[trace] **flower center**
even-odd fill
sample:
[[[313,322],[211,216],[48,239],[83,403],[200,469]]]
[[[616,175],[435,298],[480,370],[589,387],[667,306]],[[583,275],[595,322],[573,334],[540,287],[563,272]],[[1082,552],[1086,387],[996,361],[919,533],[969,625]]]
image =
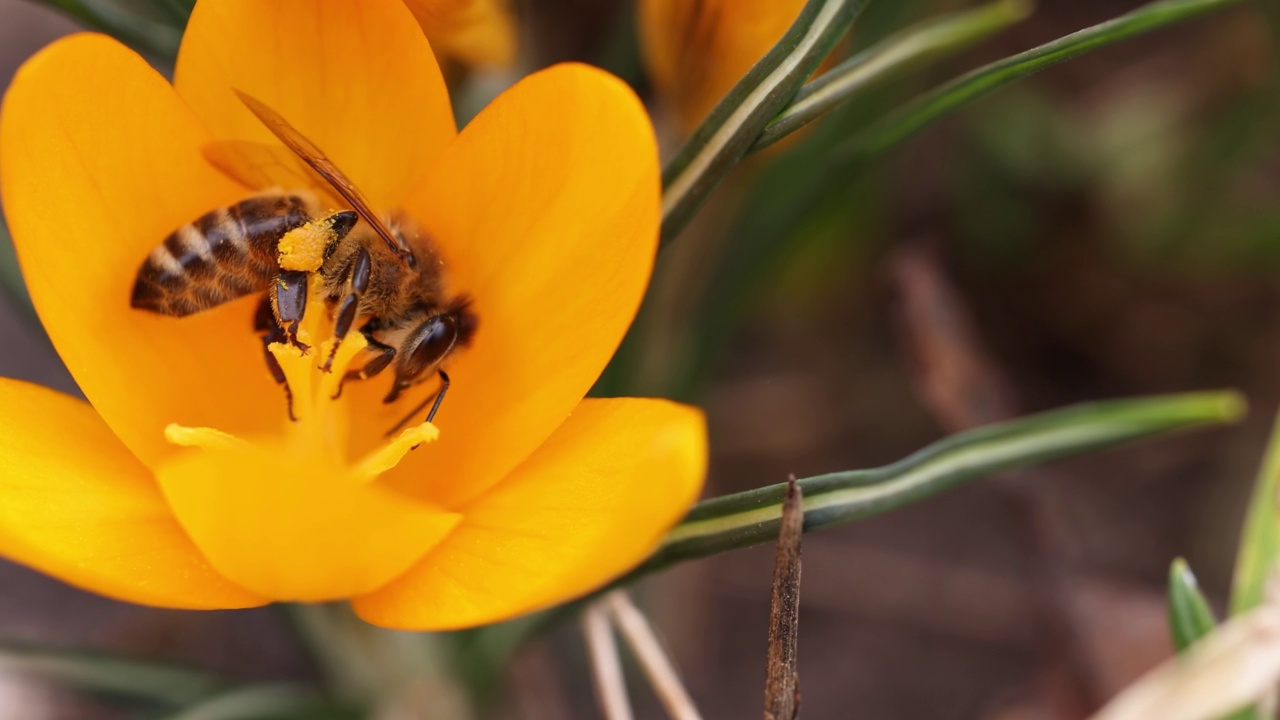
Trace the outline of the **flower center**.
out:
[[[361,333],[351,332],[339,343],[332,335],[333,322],[324,297],[324,282],[311,275],[304,314],[296,332],[297,343],[271,343],[268,348],[284,375],[294,420],[283,418],[280,433],[262,437],[239,437],[214,428],[168,425],[164,435],[170,443],[189,449],[157,469],[157,476],[176,516],[216,569],[249,589],[275,599],[323,600],[347,597],[374,590],[403,571],[454,527],[460,516],[389,489],[375,480],[395,467],[411,449],[438,438],[438,430],[426,421],[408,428],[359,457],[349,457],[349,403],[339,392],[342,380],[367,343]],[[319,268],[323,246],[315,244],[313,222],[281,239],[282,263],[311,273]]]

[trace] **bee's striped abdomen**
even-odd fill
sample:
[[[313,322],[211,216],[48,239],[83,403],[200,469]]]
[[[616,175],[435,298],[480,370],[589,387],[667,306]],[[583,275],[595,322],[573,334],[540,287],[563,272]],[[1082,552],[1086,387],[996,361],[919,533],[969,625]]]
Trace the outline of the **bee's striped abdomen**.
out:
[[[245,295],[266,290],[277,272],[277,243],[284,234],[309,220],[314,200],[297,194],[256,196],[228,207],[214,210],[172,232],[161,244],[155,247],[139,269],[131,299],[132,307],[178,317],[190,315]]]

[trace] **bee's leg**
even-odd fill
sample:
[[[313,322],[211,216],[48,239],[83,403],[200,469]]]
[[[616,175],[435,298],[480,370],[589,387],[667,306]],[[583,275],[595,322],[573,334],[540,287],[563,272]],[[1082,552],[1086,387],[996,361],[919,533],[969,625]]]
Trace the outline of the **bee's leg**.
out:
[[[331,352],[320,369],[329,372],[341,342],[355,321],[360,299],[368,287],[371,275],[372,261],[367,251],[362,248],[356,254],[350,266],[347,283],[349,291],[339,304],[334,327],[334,342]]]
[[[447,373],[442,369],[436,370],[441,380],[441,386],[435,395],[435,399],[425,421],[428,423],[432,422],[439,409],[447,391],[450,386],[450,379]]]
[[[397,352],[395,348],[378,340],[373,336],[373,332],[379,328],[375,321],[369,321],[359,331],[366,340],[366,348],[377,353],[375,357],[367,361],[360,369],[347,371],[339,383],[337,391],[331,398],[335,400],[340,397],[346,382],[352,380],[366,380],[380,374],[392,361],[395,357]]]
[[[296,334],[300,323],[303,318],[308,295],[308,273],[301,271],[281,271],[276,278],[270,293],[271,305],[276,322],[284,334],[284,340],[305,351],[310,349],[297,341]]]
[[[268,369],[272,376],[283,389],[286,400],[288,416],[291,421],[297,421],[293,408],[293,396],[285,374],[277,359],[270,349],[272,343],[284,342],[288,339],[280,328],[262,335],[264,356]]]
[[[446,393],[450,386],[450,378],[444,370],[436,370],[441,380],[441,386],[436,392],[426,398],[386,433],[385,437],[390,437],[410,422],[413,417],[417,415],[430,403],[432,406],[426,417],[426,422],[431,423],[440,407]]]
[[[272,343],[287,341],[287,337],[283,329],[275,320],[270,300],[264,296],[255,314],[254,321],[254,329],[262,334],[264,357],[268,369],[274,380],[282,386],[285,394],[288,414],[291,421],[297,420],[292,408],[293,400],[292,393],[283,370],[274,354],[268,349]]]

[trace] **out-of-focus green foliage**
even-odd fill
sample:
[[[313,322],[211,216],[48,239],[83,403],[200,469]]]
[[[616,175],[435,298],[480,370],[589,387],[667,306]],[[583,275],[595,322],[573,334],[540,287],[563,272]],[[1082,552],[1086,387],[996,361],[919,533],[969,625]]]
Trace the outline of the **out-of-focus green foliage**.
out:
[[[318,697],[314,690],[303,686],[284,684],[274,684],[238,688],[221,693],[173,712],[157,716],[154,720],[358,720],[367,715],[363,712],[330,703]]]
[[[1280,418],[1278,418],[1256,480],[1253,494],[1242,530],[1233,585],[1230,610],[1233,616],[1257,607],[1262,601],[1267,580],[1275,570],[1277,557],[1280,552],[1280,503],[1276,492],[1280,491]]]
[[[1170,629],[1176,649],[1182,651],[1215,628],[1217,621],[1190,568],[1183,558],[1177,558],[1172,563],[1169,572],[1169,589],[1168,594]]]
[[[1208,12],[1239,4],[1243,0],[1160,0],[1143,6],[1127,14],[977,69],[920,97],[882,120],[844,145],[839,152],[849,160],[880,155],[949,113],[975,101],[1003,86],[1075,57]]]
[[[955,53],[991,36],[1030,15],[1032,5],[1022,0],[997,0],[986,5],[927,20],[888,37],[836,66],[804,86],[785,110],[769,123],[751,149],[758,150],[773,144],[875,83],[884,81],[905,70]]]
[[[182,707],[201,700],[225,689],[227,684],[211,674],[187,667],[88,652],[17,645],[0,645],[0,667],[42,676],[86,692],[171,707]]]
[[[972,71],[889,113],[899,86],[858,99],[835,112],[771,166],[745,201],[696,304],[696,324],[688,333],[688,351],[668,389],[676,398],[694,398],[704,377],[749,309],[761,307],[762,287],[806,247],[817,243],[827,248],[828,261],[816,266],[841,267],[844,283],[857,282],[857,257],[868,249],[864,239],[875,233],[880,203],[865,194],[876,192],[873,174],[879,171],[871,161],[928,125],[1006,85],[1051,65],[1215,10],[1239,4],[1242,0],[1161,0],[1143,6],[1127,14]],[[983,222],[1000,227],[1005,238],[1022,228],[1016,239],[1024,241],[1031,235],[1025,208],[1011,202],[1001,207],[982,207]],[[991,119],[990,134],[1006,134],[1004,118]],[[960,184],[974,192],[982,191],[984,183]],[[621,363],[631,362],[624,347]]]

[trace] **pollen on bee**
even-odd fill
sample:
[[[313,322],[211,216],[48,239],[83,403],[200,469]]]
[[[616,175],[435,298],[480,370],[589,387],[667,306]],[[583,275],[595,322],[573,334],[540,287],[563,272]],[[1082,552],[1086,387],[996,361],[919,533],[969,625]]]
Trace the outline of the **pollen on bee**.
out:
[[[277,248],[279,265],[282,270],[312,272],[319,270],[325,259],[327,252],[341,237],[335,226],[336,220],[341,214],[331,214],[324,217],[314,219],[288,232],[278,241]]]

